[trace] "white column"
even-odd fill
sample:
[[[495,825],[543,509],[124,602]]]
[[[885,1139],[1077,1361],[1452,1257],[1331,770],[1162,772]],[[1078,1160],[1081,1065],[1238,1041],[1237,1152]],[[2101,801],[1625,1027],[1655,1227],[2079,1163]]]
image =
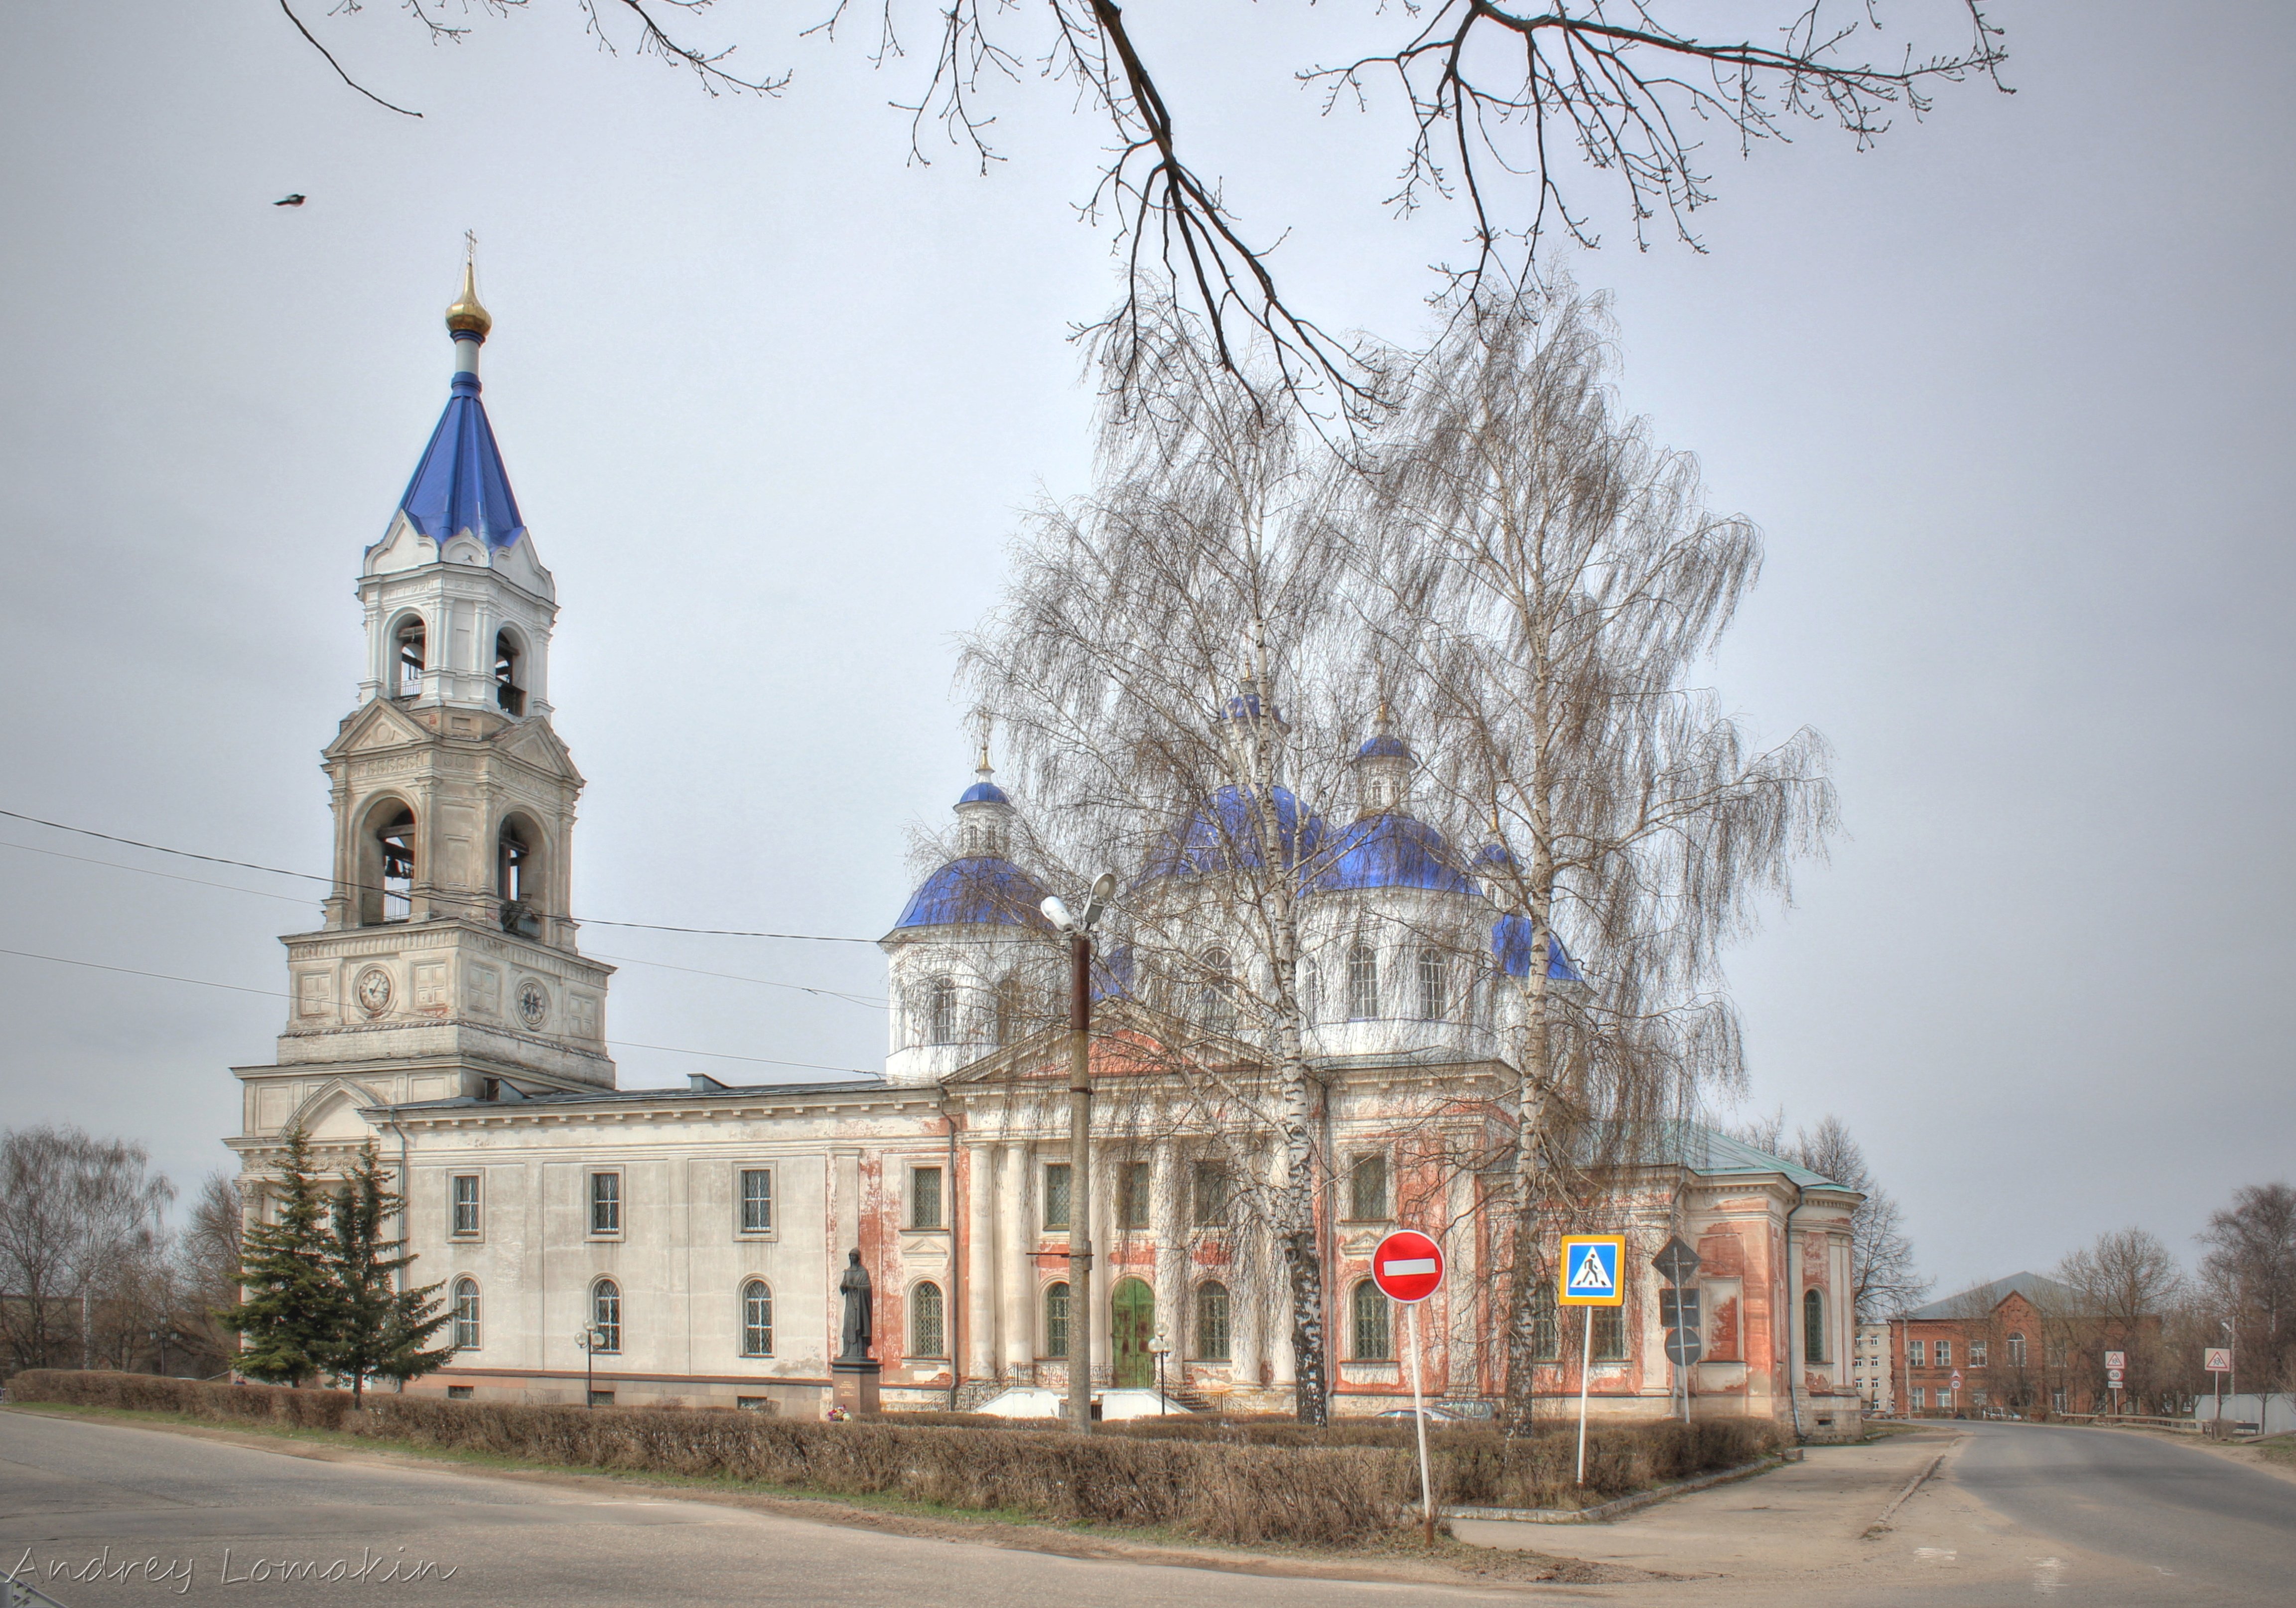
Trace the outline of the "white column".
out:
[[[1114,1148],[1095,1141],[1092,1146],[1090,1229],[1093,1259],[1091,1329],[1094,1383],[1108,1376],[1112,1365],[1112,1328],[1110,1302],[1118,1277],[1111,1255],[1116,1243],[1114,1201],[1119,1153]],[[1071,1325],[1077,1321],[1072,1307]]]
[[[1026,1378],[1035,1358],[1034,1313],[1037,1283],[1028,1251],[1034,1237],[1037,1206],[1029,1145],[1024,1142],[1007,1142],[998,1146],[997,1238],[1001,1264],[999,1275],[1001,1355],[1007,1379]]]
[[[974,1379],[993,1378],[996,1369],[996,1223],[994,1208],[994,1148],[978,1142],[964,1148],[961,1159],[966,1172],[966,1210],[964,1225],[965,1331],[964,1376]]]
[[[1270,1365],[1270,1382],[1274,1387],[1289,1388],[1296,1380],[1296,1361],[1292,1341],[1292,1286],[1288,1265],[1279,1244],[1270,1245],[1269,1268],[1270,1298],[1267,1305],[1269,1329],[1265,1341]],[[1283,1176],[1283,1154],[1275,1145],[1270,1145],[1263,1172],[1271,1180],[1280,1182]],[[1337,1345],[1326,1342],[1332,1359],[1332,1385],[1336,1385]],[[1327,1283],[1332,1274],[1328,1267],[1324,1272]]]
[[[1256,1227],[1247,1229],[1231,1228],[1226,1231],[1229,1259],[1224,1276],[1229,1287],[1231,1302],[1231,1378],[1240,1384],[1256,1387],[1261,1383],[1266,1325],[1264,1317],[1269,1259],[1266,1253],[1264,1233]]]
[[[1158,1323],[1173,1350],[1167,1362],[1166,1382],[1176,1385],[1185,1381],[1185,1366],[1190,1347],[1184,1176],[1186,1169],[1169,1138],[1158,1141],[1153,1153],[1152,1230],[1155,1253],[1154,1284]]]

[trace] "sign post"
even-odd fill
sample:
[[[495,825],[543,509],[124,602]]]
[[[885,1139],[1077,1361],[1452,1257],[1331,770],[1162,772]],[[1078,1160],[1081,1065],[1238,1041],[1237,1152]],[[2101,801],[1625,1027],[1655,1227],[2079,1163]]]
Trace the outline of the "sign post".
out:
[[[1586,1308],[1581,1357],[1576,1482],[1584,1485],[1587,1418],[1594,1309],[1598,1307],[1618,1308],[1624,1304],[1624,1236],[1576,1234],[1561,1238],[1558,1306]]]
[[[2126,1351],[2106,1350],[2103,1355],[2108,1378],[2108,1387],[2113,1397],[2113,1410],[2116,1415],[2121,1411],[2121,1401],[2127,1362]]]
[[[2231,1353],[2229,1348],[2204,1347],[2204,1370],[2211,1374],[2216,1404],[2216,1419],[2220,1426],[2222,1418],[2222,1399],[2225,1376],[2231,1370]],[[2223,1433],[2219,1427],[2218,1433]]]
[[[1420,1306],[1441,1285],[1444,1268],[1443,1251],[1434,1240],[1415,1231],[1403,1230],[1390,1234],[1378,1243],[1372,1259],[1374,1283],[1390,1299],[1404,1306],[1409,1332],[1413,1402],[1423,1498],[1424,1539],[1431,1551],[1434,1545],[1435,1516],[1423,1402],[1423,1350],[1417,1313]]]
[[[1652,1261],[1653,1268],[1672,1284],[1670,1311],[1665,1313],[1668,1358],[1676,1366],[1681,1388],[1683,1422],[1690,1423],[1690,1368],[1703,1352],[1697,1292],[1683,1290],[1702,1265],[1700,1256],[1678,1236],[1674,1236]]]

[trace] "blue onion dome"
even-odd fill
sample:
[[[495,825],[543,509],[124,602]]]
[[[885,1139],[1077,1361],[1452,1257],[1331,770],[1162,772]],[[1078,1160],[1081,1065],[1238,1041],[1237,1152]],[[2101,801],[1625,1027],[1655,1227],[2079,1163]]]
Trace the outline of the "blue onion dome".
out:
[[[1491,869],[1504,874],[1512,870],[1515,863],[1511,852],[1503,841],[1492,841],[1480,847],[1472,857],[1471,867],[1477,870]]]
[[[1528,916],[1508,914],[1494,923],[1492,943],[1494,954],[1505,973],[1516,978],[1529,977],[1536,953],[1535,925]],[[1568,954],[1559,936],[1549,931],[1546,975],[1551,981],[1581,984],[1586,980]]]
[[[1409,760],[1412,757],[1411,751],[1402,739],[1382,730],[1365,741],[1357,751],[1357,759],[1393,758]]]
[[[1333,841],[1309,887],[1314,892],[1398,888],[1474,895],[1475,886],[1456,864],[1447,842],[1438,830],[1409,815],[1390,812],[1367,816],[1349,825]]]
[[[962,795],[957,802],[959,806],[981,803],[1002,805],[1008,805],[1011,801],[1002,789],[990,781],[983,780],[975,783]]]
[[[1259,869],[1265,865],[1262,811],[1249,791],[1231,785],[1219,788],[1198,805],[1183,825],[1169,834],[1152,856],[1144,877],[1197,875],[1242,869]],[[1303,812],[1295,794],[1280,785],[1268,791],[1282,865],[1292,866],[1317,857],[1323,851],[1328,833],[1322,817]]]
[[[1039,909],[1046,891],[1032,876],[1008,860],[997,856],[970,856],[952,860],[933,873],[914,894],[893,928],[895,931],[921,927],[957,924],[1049,927]]]

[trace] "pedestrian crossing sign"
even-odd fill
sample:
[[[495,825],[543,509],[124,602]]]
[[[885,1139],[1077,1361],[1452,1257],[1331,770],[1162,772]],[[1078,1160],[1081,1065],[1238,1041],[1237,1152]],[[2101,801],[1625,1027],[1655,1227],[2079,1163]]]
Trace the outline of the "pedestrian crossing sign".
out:
[[[1624,1264],[1624,1237],[1618,1235],[1580,1235],[1562,1237],[1557,1303],[1566,1306],[1622,1306],[1626,1298],[1621,1274]]]

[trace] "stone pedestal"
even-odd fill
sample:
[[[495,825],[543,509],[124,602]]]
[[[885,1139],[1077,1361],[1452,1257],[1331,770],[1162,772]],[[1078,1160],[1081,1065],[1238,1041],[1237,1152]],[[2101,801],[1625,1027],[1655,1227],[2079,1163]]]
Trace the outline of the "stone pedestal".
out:
[[[873,1359],[850,1360],[840,1359],[831,1364],[833,1404],[856,1415],[877,1413],[880,1409],[880,1364]]]

